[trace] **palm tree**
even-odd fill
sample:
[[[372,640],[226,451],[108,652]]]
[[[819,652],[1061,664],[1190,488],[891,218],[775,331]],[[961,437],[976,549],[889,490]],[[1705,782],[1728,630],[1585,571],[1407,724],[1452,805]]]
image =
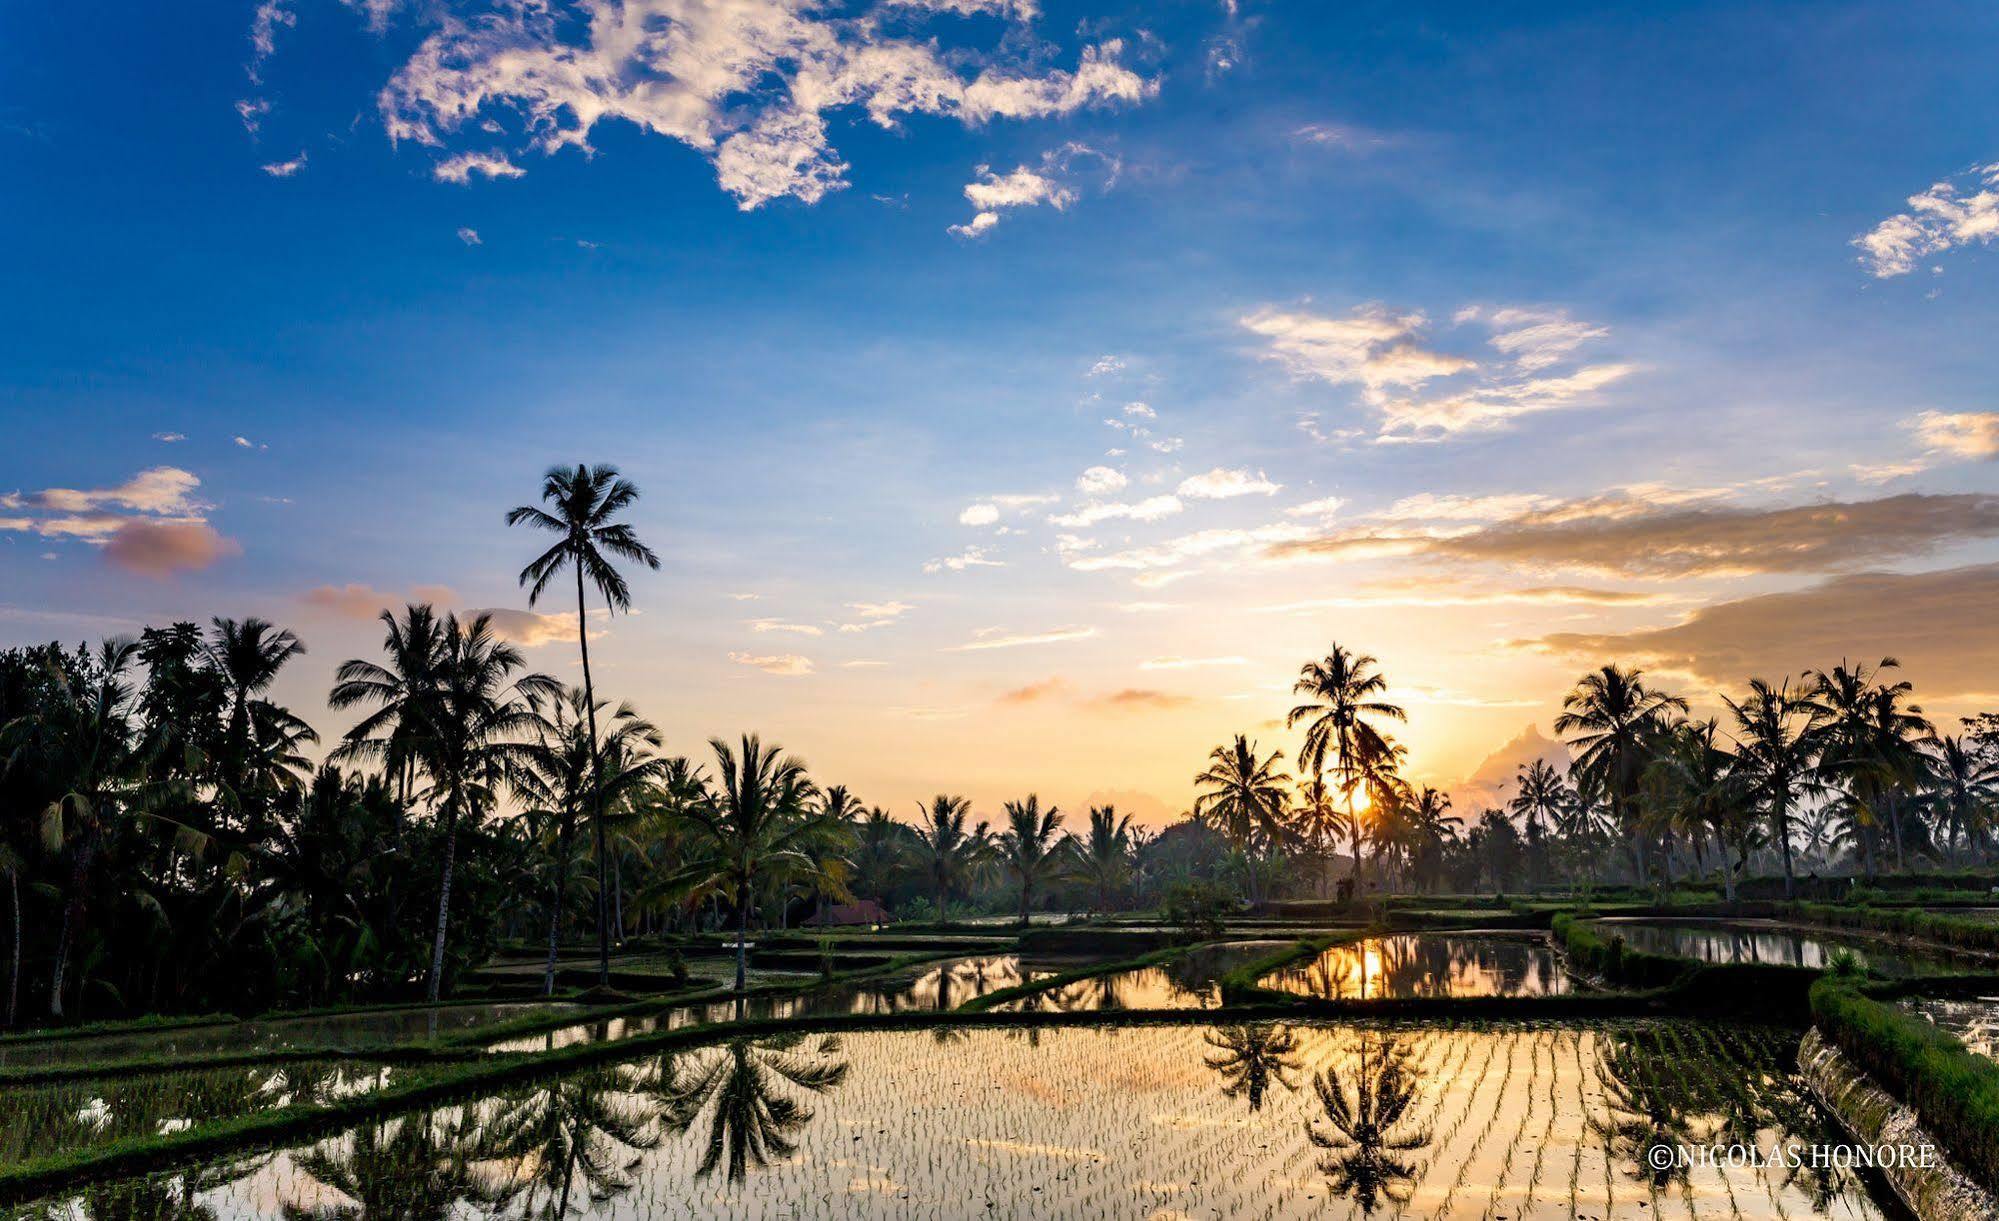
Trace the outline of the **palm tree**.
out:
[[[553,511],[530,505],[517,506],[506,515],[507,525],[527,524],[561,535],[560,539],[521,571],[518,583],[529,588],[529,602],[532,607],[555,575],[567,566],[574,572],[579,642],[591,742],[597,741],[594,688],[588,648],[586,581],[597,589],[611,614],[631,608],[629,586],[610,560],[615,557],[659,570],[660,558],[636,536],[630,525],[614,520],[639,497],[638,489],[607,464],[588,468],[579,463],[573,468],[551,467],[544,477],[542,498]],[[592,808],[598,875],[597,909],[600,985],[608,985],[610,948],[607,869],[609,853],[602,806]],[[593,757],[593,770],[601,763]]]
[[[1361,889],[1362,843],[1371,843],[1384,850],[1392,837],[1391,823],[1396,809],[1409,796],[1409,786],[1399,773],[1408,751],[1384,732],[1378,735],[1378,743],[1362,750],[1357,759],[1359,780],[1369,799],[1366,815],[1356,811],[1349,802],[1348,827],[1354,850],[1353,884],[1356,895]]]
[[[4,873],[8,884],[10,923],[10,963],[6,1010],[6,1025],[11,1028],[16,1024],[22,956],[22,928],[19,884],[23,861],[12,845],[0,841],[0,873]]]
[[[530,1087],[502,1101],[481,1142],[481,1156],[533,1175],[528,1182],[512,1181],[510,1196],[526,1189],[528,1206],[519,1215],[567,1219],[579,1172],[587,1205],[600,1207],[629,1189],[641,1154],[658,1146],[661,1134],[655,1130],[658,1106],[641,1099],[616,1067],[600,1067]],[[548,1208],[536,1211],[533,1203],[537,1186],[548,1193]]]
[[[1097,909],[1100,913],[1109,909],[1111,894],[1125,883],[1131,873],[1131,815],[1119,816],[1113,805],[1093,806],[1089,812],[1090,829],[1081,847],[1081,869],[1093,886]]]
[[[1933,740],[1933,729],[1919,707],[1903,705],[1914,689],[1907,680],[1890,684],[1881,679],[1882,672],[1900,668],[1897,659],[1885,656],[1875,666],[1840,664],[1829,670],[1806,674],[1812,715],[1817,723],[1815,737],[1820,770],[1826,778],[1842,784],[1865,812],[1870,823],[1886,818],[1895,843],[1898,869],[1906,867],[1899,792],[1918,783],[1927,761],[1920,747]],[[1864,838],[1872,876],[1872,839]]]
[[[1564,700],[1564,711],[1552,723],[1556,734],[1575,734],[1569,740],[1574,760],[1572,770],[1594,777],[1602,793],[1608,796],[1616,825],[1628,837],[1641,883],[1648,878],[1645,843],[1637,825],[1635,800],[1645,759],[1647,739],[1672,712],[1686,713],[1686,700],[1651,690],[1642,680],[1642,671],[1607,664],[1585,675]]]
[[[287,662],[307,651],[295,634],[256,617],[237,620],[217,616],[206,649],[212,667],[225,680],[228,702],[227,757],[224,773],[233,789],[241,784],[248,756],[257,746],[256,725],[252,707],[254,699],[272,685]]]
[[[1517,793],[1509,804],[1509,811],[1524,820],[1530,852],[1529,858],[1530,888],[1541,881],[1545,859],[1546,827],[1551,826],[1566,796],[1566,785],[1562,776],[1544,759],[1537,758],[1517,769]]]
[[[650,785],[667,779],[668,761],[654,754],[664,741],[656,728],[623,703],[612,714],[602,740],[592,743],[589,726],[595,719],[584,707],[585,693],[572,687],[553,703],[536,741],[526,750],[517,784],[523,797],[554,824],[555,838],[548,902],[548,933],[543,994],[553,995],[561,918],[566,909],[574,828],[579,815],[587,810],[625,806]],[[601,782],[592,789],[592,774],[601,774]]]
[[[1334,845],[1345,824],[1343,819],[1330,800],[1322,771],[1300,779],[1298,796],[1299,801],[1293,817],[1295,827],[1300,837],[1324,858],[1324,867],[1320,872],[1320,897],[1325,897],[1328,888]]]
[[[1424,786],[1407,805],[1406,813],[1418,847],[1416,871],[1421,878],[1432,878],[1441,862],[1446,845],[1456,842],[1462,828],[1462,819],[1449,813],[1452,798],[1432,787]]]
[[[849,887],[856,895],[874,899],[885,904],[906,852],[905,838],[908,830],[880,807],[874,807],[854,826],[855,842],[852,852],[853,877]]]
[[[1308,722],[1300,759],[1307,776],[1323,772],[1330,754],[1341,779],[1341,791],[1346,801],[1348,823],[1357,824],[1354,794],[1366,759],[1390,753],[1383,733],[1370,721],[1381,720],[1406,721],[1405,709],[1377,698],[1388,689],[1374,656],[1350,653],[1335,643],[1324,658],[1303,665],[1293,692],[1309,698],[1287,714],[1286,727]],[[1360,861],[1357,848],[1353,868],[1358,891]]]
[[[948,922],[947,904],[952,891],[963,887],[984,863],[990,848],[988,824],[982,821],[969,831],[965,827],[970,817],[970,802],[965,797],[940,795],[934,797],[928,809],[919,812],[923,820],[916,828],[915,857],[932,884],[936,907],[936,917],[940,924]]]
[[[1712,720],[1676,722],[1658,736],[1656,753],[1645,774],[1645,790],[1665,821],[1685,834],[1695,851],[1697,868],[1704,870],[1700,845],[1711,834],[1721,845],[1725,901],[1735,902],[1735,874],[1746,861],[1753,842],[1754,805],[1744,799],[1733,757],[1720,743],[1720,723]],[[1728,858],[1731,848],[1737,857],[1732,864]]]
[[[757,735],[744,734],[739,752],[721,738],[710,739],[719,770],[714,800],[689,807],[685,814],[710,853],[688,863],[679,887],[690,894],[725,892],[735,905],[737,920],[735,991],[742,992],[746,985],[748,923],[756,886],[765,881],[781,882],[816,876],[813,842],[827,830],[827,818],[810,807],[815,791],[802,760],[782,754],[778,745],[765,746]]]
[[[440,816],[444,834],[444,853],[427,996],[434,1003],[441,990],[458,835],[465,822],[476,824],[496,806],[502,787],[517,778],[531,751],[527,739],[545,726],[539,706],[560,696],[561,686],[552,679],[533,673],[516,676],[526,663],[520,651],[494,634],[489,615],[480,614],[464,625],[452,614],[445,619],[435,688],[421,706],[422,726],[416,749],[431,783],[427,797]]]
[[[1260,760],[1255,744],[1239,733],[1231,746],[1216,747],[1211,753],[1209,768],[1195,777],[1195,784],[1204,788],[1194,803],[1194,815],[1216,829],[1243,852],[1248,863],[1252,901],[1258,899],[1253,855],[1259,843],[1273,845],[1293,836],[1286,822],[1290,777],[1276,766],[1283,756],[1279,750]]]
[[[327,703],[338,711],[358,705],[371,705],[375,709],[348,731],[341,746],[332,753],[331,761],[363,760],[376,763],[396,781],[399,803],[410,802],[418,759],[416,744],[421,735],[424,703],[433,694],[445,643],[442,625],[430,604],[409,604],[400,623],[390,610],[379,612],[387,633],[382,646],[388,659],[385,664],[357,658],[340,664]]]
[[[696,1169],[696,1178],[705,1178],[722,1165],[728,1182],[742,1182],[748,1169],[790,1157],[796,1150],[795,1136],[815,1114],[805,1099],[834,1090],[843,1082],[850,1066],[838,1058],[839,1042],[828,1036],[807,1047],[803,1033],[756,1040],[738,1039],[708,1053],[705,1063],[685,1073],[676,1069],[660,1090],[666,1106],[665,1129],[678,1135],[690,1131],[713,1104],[703,1155]]]
[[[1030,794],[1025,800],[1006,802],[1007,829],[998,835],[996,843],[998,860],[1018,880],[1020,892],[1020,925],[1025,928],[1029,922],[1033,891],[1040,881],[1060,871],[1062,846],[1057,834],[1065,818],[1053,805],[1044,811],[1040,808],[1037,795]]]
[[[1999,804],[1999,760],[1983,758],[1959,736],[1944,736],[1939,739],[1933,770],[1935,786],[1927,799],[1939,822],[1951,830],[1952,838],[1968,846],[1975,839],[1983,842]]]
[[[1780,846],[1787,900],[1795,896],[1795,876],[1791,847],[1791,818],[1798,801],[1818,787],[1811,779],[1811,766],[1815,745],[1816,704],[1792,690],[1788,677],[1775,687],[1760,679],[1750,680],[1748,697],[1740,702],[1723,697],[1735,721],[1734,735],[1738,744],[1736,768],[1754,805],[1769,815],[1771,834]]]

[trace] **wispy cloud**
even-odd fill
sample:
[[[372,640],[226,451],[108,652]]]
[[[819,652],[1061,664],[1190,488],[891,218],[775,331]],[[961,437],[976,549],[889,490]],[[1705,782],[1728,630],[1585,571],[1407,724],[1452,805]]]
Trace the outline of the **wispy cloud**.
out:
[[[1260,471],[1252,473],[1246,469],[1232,469],[1217,467],[1205,473],[1187,478],[1178,485],[1177,491],[1180,496],[1192,499],[1220,500],[1249,495],[1272,495],[1281,490],[1281,485],[1271,481]]]
[[[748,621],[752,631],[759,634],[774,633],[792,634],[813,637],[823,636],[824,632],[821,627],[811,624],[788,622],[776,619],[765,618]]]
[[[946,651],[961,652],[1005,649],[1067,642],[1091,638],[1098,634],[1098,629],[1093,626],[1072,626],[1057,627],[1037,632],[1015,633],[1002,628],[987,628],[975,633],[972,641],[949,647]]]
[[[809,658],[795,654],[760,655],[733,651],[728,654],[729,659],[736,664],[756,669],[771,675],[786,677],[798,677],[814,673],[814,664]]]
[[[976,567],[1003,567],[1005,562],[990,558],[984,547],[972,546],[955,555],[936,558],[925,562],[921,569],[926,573],[934,574],[946,571],[961,571]]]
[[[1907,200],[1908,210],[1888,217],[1852,242],[1861,251],[1858,262],[1877,278],[1889,278],[1909,274],[1921,260],[1963,246],[1988,244],[1999,235],[1999,162],[1975,168],[1935,184]]]
[[[519,178],[526,173],[502,153],[468,151],[447,158],[433,166],[432,174],[435,180],[463,185],[468,184],[474,176],[483,176],[488,179]]]
[[[1139,664],[1140,670],[1179,670],[1184,669],[1240,666],[1248,664],[1248,660],[1240,656],[1222,656],[1200,657],[1164,656],[1147,660]]]
[[[976,210],[969,220],[949,227],[950,233],[969,238],[981,237],[997,226],[1004,215],[1012,210],[1045,205],[1062,212],[1080,199],[1080,187],[1075,170],[1078,163],[1086,160],[1095,161],[1104,190],[1114,183],[1120,168],[1119,160],[1080,143],[1071,142],[1043,154],[1036,167],[1021,165],[1001,176],[989,166],[978,166],[975,179],[964,187],[964,194]]]

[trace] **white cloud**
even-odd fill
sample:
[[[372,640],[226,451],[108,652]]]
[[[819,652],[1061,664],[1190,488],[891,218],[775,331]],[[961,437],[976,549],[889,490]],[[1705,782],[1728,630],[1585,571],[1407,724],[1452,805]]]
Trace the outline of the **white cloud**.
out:
[[[924,572],[933,574],[945,571],[961,571],[975,567],[1003,567],[1005,562],[989,558],[985,549],[974,545],[956,555],[936,558],[925,562],[922,567]]]
[[[1104,496],[1114,494],[1127,486],[1129,480],[1123,473],[1111,467],[1099,465],[1086,469],[1078,478],[1075,485],[1078,491],[1090,496]]]
[[[1122,410],[1122,414],[1127,417],[1151,420],[1157,419],[1157,412],[1146,403],[1141,401],[1134,401],[1125,404]]]
[[[1112,354],[1107,354],[1097,359],[1087,371],[1085,377],[1095,377],[1113,375],[1124,371],[1127,363],[1119,356]]]
[[[1021,165],[1002,176],[986,165],[977,166],[975,180],[965,186],[963,193],[976,210],[970,221],[949,227],[950,232],[967,237],[978,237],[996,226],[1006,210],[1047,205],[1061,212],[1079,200],[1079,189],[1069,179],[1075,162],[1089,157],[1102,163],[1106,188],[1114,181],[1120,167],[1119,162],[1083,144],[1072,142],[1044,153],[1037,168]]]
[[[1194,499],[1229,499],[1247,495],[1272,495],[1281,489],[1281,485],[1268,480],[1261,471],[1252,474],[1246,469],[1231,469],[1216,467],[1205,473],[1187,478],[1178,485],[1177,491],[1182,496]]]
[[[841,633],[854,634],[891,626],[900,620],[906,613],[914,608],[912,604],[896,601],[878,603],[860,602],[847,604],[847,609],[856,613],[860,621],[841,624],[839,629]]]
[[[1399,499],[1377,516],[1391,520],[1494,521],[1514,518],[1530,512],[1550,507],[1559,503],[1556,498],[1537,494],[1504,494],[1484,496],[1444,495],[1422,493]]]
[[[1294,375],[1338,384],[1359,383],[1370,397],[1377,397],[1389,386],[1418,386],[1435,378],[1453,375],[1477,367],[1468,359],[1423,348],[1416,340],[1428,321],[1420,311],[1397,314],[1379,305],[1364,305],[1341,318],[1265,307],[1241,318],[1241,325],[1266,340],[1266,355],[1287,367]]]
[[[772,675],[790,677],[810,675],[814,669],[814,664],[809,658],[793,654],[758,655],[732,651],[728,655],[729,659],[737,664],[757,669]]]
[[[1919,260],[1973,243],[1988,244],[1999,234],[1999,162],[1975,168],[1953,179],[1935,183],[1927,190],[1906,200],[1910,211],[1890,216],[1851,243],[1860,249],[1859,262],[1878,278],[1899,276],[1912,271]]]
[[[976,503],[965,508],[958,517],[960,524],[971,526],[983,526],[993,524],[999,520],[1000,510],[996,504],[988,503]]]
[[[817,637],[823,635],[823,629],[816,625],[795,623],[772,619],[757,619],[749,622],[752,631],[759,634],[780,633]]]
[[[390,138],[442,149],[462,131],[492,125],[517,134],[518,151],[589,150],[596,125],[616,120],[687,145],[712,161],[720,184],[745,210],[787,196],[809,203],[846,186],[847,167],[828,141],[827,114],[858,109],[881,128],[895,129],[907,114],[939,115],[973,126],[993,120],[1061,116],[1095,105],[1142,103],[1158,86],[1121,64],[1125,45],[1115,38],[1083,47],[1074,69],[1044,68],[1014,54],[1029,38],[1004,38],[992,55],[945,43],[954,30],[922,30],[898,37],[884,11],[996,14],[1024,34],[1032,5],[963,0],[852,11],[783,0],[593,0],[578,21],[564,5],[486,1],[471,8],[436,6],[429,35],[382,89],[378,103]]]
[[[1981,412],[1953,414],[1925,411],[1908,422],[1920,443],[1929,450],[1969,459],[1999,459],[1999,412]]]
[[[1005,629],[989,628],[975,632],[973,640],[947,649],[956,652],[995,650],[1072,641],[1097,636],[1097,629],[1092,626],[1062,626],[1032,633],[1008,633]]]
[[[1100,555],[1082,554],[1064,557],[1067,567],[1079,571],[1127,570],[1141,573],[1180,566],[1191,559],[1290,542],[1299,542],[1313,537],[1314,532],[1303,524],[1281,523],[1246,529],[1210,529],[1178,537],[1160,544]]]
[[[1286,516],[1323,518],[1335,515],[1348,503],[1345,498],[1337,496],[1329,496],[1290,507],[1285,510]]]
[[[476,229],[468,227],[460,227],[456,232],[456,236],[465,244],[469,246],[478,246],[483,244],[480,236]]]
[[[522,177],[526,173],[501,153],[468,151],[448,158],[435,165],[432,172],[435,180],[467,185],[475,174],[491,179]]]
[[[1048,520],[1051,524],[1071,528],[1083,528],[1108,520],[1154,521],[1182,512],[1183,505],[1180,499],[1171,495],[1162,495],[1134,503],[1094,503],[1085,505],[1069,513],[1049,516]]]
[[[1165,656],[1147,660],[1139,664],[1140,670],[1174,670],[1198,668],[1242,666],[1248,664],[1246,658],[1239,656],[1224,656],[1197,658],[1174,656]]]
[[[1585,342],[1607,336],[1609,329],[1573,320],[1563,311],[1508,308],[1496,311],[1491,317],[1496,332],[1489,341],[1493,347],[1513,358],[1517,366],[1525,371],[1535,371],[1558,363]]]
[[[270,101],[260,98],[238,99],[234,104],[234,108],[247,133],[254,137],[260,130],[262,120],[272,109]]]
[[[300,172],[307,164],[307,153],[302,150],[296,158],[290,160],[263,164],[261,168],[264,173],[274,178],[288,178]]]
[[[1391,441],[1440,440],[1463,432],[1495,430],[1522,416],[1583,405],[1595,401],[1596,393],[1637,371],[1636,364],[1590,365],[1563,376],[1491,383],[1462,393],[1424,400],[1402,398],[1383,403],[1384,424],[1380,439]]]
[[[1368,153],[1387,146],[1395,142],[1390,136],[1355,125],[1334,122],[1304,124],[1292,132],[1292,138],[1300,143],[1352,153]]]
[[[178,443],[186,440],[185,434],[174,431],[152,433],[152,439],[166,443]]]

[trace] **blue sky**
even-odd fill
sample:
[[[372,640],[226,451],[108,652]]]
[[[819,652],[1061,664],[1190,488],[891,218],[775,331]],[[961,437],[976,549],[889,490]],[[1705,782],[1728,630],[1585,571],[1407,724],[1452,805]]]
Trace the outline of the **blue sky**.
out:
[[[1976,4],[1443,5],[1069,4],[966,0],[809,8],[776,0],[610,0],[580,5],[268,2],[0,12],[1,313],[0,640],[92,636],[175,615],[260,614],[294,625],[314,648],[288,695],[311,711],[336,660],[372,647],[374,607],[437,586],[462,607],[526,608],[511,579],[531,545],[498,525],[553,460],[615,461],[645,490],[637,521],[669,562],[603,640],[616,680],[685,750],[705,734],[759,725],[883,802],[943,786],[989,799],[1037,785],[1073,802],[1096,790],[1175,809],[1205,748],[1237,729],[1277,740],[1286,676],[1331,638],[1378,654],[1407,691],[1417,769],[1449,782],[1552,710],[1575,671],[1607,655],[1642,661],[1702,697],[1758,672],[1897,650],[1940,708],[1968,710],[1999,690],[1999,645],[1972,612],[1999,586],[1994,359],[1999,10]],[[568,650],[527,626],[539,664],[566,675]],[[622,22],[655,43],[633,55],[604,32]]]

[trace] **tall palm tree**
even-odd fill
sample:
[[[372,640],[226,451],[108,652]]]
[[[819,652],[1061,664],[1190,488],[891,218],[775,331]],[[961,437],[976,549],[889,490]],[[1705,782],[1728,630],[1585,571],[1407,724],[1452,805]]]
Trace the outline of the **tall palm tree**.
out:
[[[932,885],[938,923],[948,922],[947,905],[951,893],[966,886],[985,861],[990,849],[990,835],[987,822],[981,821],[968,830],[967,825],[971,813],[969,800],[962,796],[935,796],[927,809],[920,811],[921,820],[916,827],[915,858]]]
[[[811,806],[816,793],[801,759],[783,754],[776,744],[766,747],[756,735],[744,734],[738,750],[718,737],[709,742],[717,760],[718,777],[713,801],[690,807],[685,813],[710,853],[688,863],[680,885],[689,894],[724,892],[735,905],[737,920],[735,991],[746,988],[747,934],[753,896],[759,883],[814,877],[817,867],[811,848],[828,827],[826,817]]]
[[[1354,796],[1366,759],[1389,754],[1387,740],[1374,721],[1406,721],[1406,710],[1379,698],[1388,688],[1373,656],[1351,653],[1335,642],[1324,658],[1303,665],[1293,692],[1308,698],[1288,712],[1286,726],[1307,723],[1300,760],[1307,777],[1324,771],[1329,754],[1340,777],[1350,825],[1359,822]],[[1354,865],[1356,884],[1359,877],[1359,854],[1357,848]]]
[[[1339,835],[1345,827],[1344,816],[1333,806],[1322,771],[1298,779],[1298,802],[1293,815],[1294,826],[1301,839],[1324,858],[1323,867],[1320,871],[1320,896],[1324,898],[1328,890],[1334,849]]]
[[[253,700],[271,687],[286,664],[307,651],[303,643],[291,632],[254,616],[240,621],[221,617],[212,619],[213,630],[205,648],[213,668],[225,680],[228,701],[227,758],[224,770],[232,789],[239,785],[249,755],[257,745]]]
[[[1938,741],[1933,771],[1934,785],[1927,799],[1939,822],[1950,830],[1953,839],[1968,846],[1975,840],[1983,844],[1995,815],[1999,813],[1999,759],[1985,759],[1960,736],[1943,736]]]
[[[1734,902],[1736,872],[1746,861],[1753,839],[1754,807],[1742,794],[1742,778],[1734,769],[1734,758],[1721,743],[1719,722],[1712,719],[1678,722],[1657,736],[1657,752],[1645,772],[1645,791],[1663,819],[1686,836],[1695,851],[1697,868],[1704,869],[1700,844],[1711,834],[1721,844],[1724,899]],[[1732,849],[1737,859],[1732,863],[1728,858]]]
[[[1416,871],[1420,879],[1432,879],[1441,863],[1446,846],[1456,842],[1462,829],[1462,819],[1450,813],[1451,798],[1432,787],[1424,786],[1407,805],[1406,814],[1417,843]]]
[[[1888,822],[1896,850],[1898,870],[1905,866],[1904,838],[1899,795],[1917,783],[1926,768],[1922,747],[1933,739],[1933,729],[1919,707],[1904,704],[1914,689],[1908,681],[1886,682],[1882,673],[1900,668],[1897,659],[1885,656],[1875,665],[1841,663],[1830,670],[1806,673],[1807,695],[1816,724],[1814,735],[1821,775],[1847,789],[1870,823]],[[1872,871],[1871,836],[1866,836],[1870,875]]]
[[[339,665],[327,703],[337,711],[364,704],[375,709],[348,731],[341,746],[332,753],[332,762],[365,761],[377,764],[395,781],[399,802],[407,805],[413,792],[425,701],[433,695],[445,642],[442,622],[428,603],[407,605],[401,621],[388,609],[379,613],[387,632],[383,642],[386,663],[354,658]]]
[[[1792,689],[1789,677],[1775,687],[1761,679],[1751,679],[1748,696],[1740,702],[1723,697],[1735,722],[1734,733],[1738,746],[1735,766],[1754,805],[1769,817],[1772,838],[1778,842],[1784,870],[1786,899],[1795,896],[1795,875],[1791,845],[1791,820],[1799,801],[1820,788],[1812,778],[1816,705]]]
[[[1562,776],[1544,759],[1537,758],[1517,769],[1517,790],[1508,808],[1511,813],[1524,819],[1530,851],[1529,861],[1530,887],[1541,882],[1545,861],[1546,829],[1551,826],[1566,797],[1566,784]]]
[[[1643,682],[1642,671],[1607,664],[1585,675],[1565,698],[1563,712],[1552,722],[1555,733],[1568,736],[1574,759],[1572,770],[1592,776],[1610,803],[1613,820],[1628,839],[1641,883],[1649,877],[1644,839],[1637,824],[1636,796],[1651,734],[1675,712],[1687,712],[1685,699],[1654,691]]]
[[[883,808],[876,806],[855,824],[852,857],[853,872],[850,888],[857,896],[873,899],[885,905],[906,852],[907,828],[897,822]]]
[[[1349,802],[1348,828],[1354,848],[1353,881],[1355,893],[1360,894],[1363,844],[1371,843],[1384,850],[1392,839],[1393,829],[1390,825],[1399,806],[1409,798],[1409,784],[1402,778],[1400,769],[1407,756],[1407,750],[1385,733],[1377,735],[1379,742],[1361,750],[1357,759],[1359,781],[1369,800],[1366,812],[1355,811]]]
[[[1195,777],[1194,783],[1202,789],[1194,804],[1194,815],[1215,829],[1243,852],[1248,863],[1252,902],[1259,898],[1253,857],[1260,846],[1274,845],[1293,837],[1286,818],[1291,777],[1277,766],[1283,755],[1281,750],[1259,759],[1256,745],[1238,733],[1230,746],[1218,746],[1211,752],[1209,768]]]
[[[516,779],[529,754],[529,740],[545,723],[539,708],[560,696],[561,686],[552,679],[535,673],[520,674],[526,663],[520,650],[496,636],[489,615],[483,613],[462,624],[455,614],[446,617],[435,689],[422,705],[422,727],[416,747],[431,784],[426,796],[439,816],[445,834],[440,888],[427,997],[436,1002],[441,990],[458,835],[467,822],[475,825],[496,807],[503,787]]]
[[[611,615],[630,608],[630,588],[612,562],[612,558],[643,564],[655,571],[660,567],[659,557],[639,539],[629,524],[614,520],[638,498],[638,489],[609,464],[587,467],[579,463],[573,468],[554,466],[545,473],[542,496],[549,509],[524,504],[507,512],[507,525],[527,524],[558,534],[561,538],[522,570],[518,583],[529,588],[529,602],[532,607],[553,578],[566,567],[574,571],[577,621],[590,740],[597,741],[594,687],[588,648],[586,582],[597,589]],[[592,808],[598,875],[597,912],[599,943],[599,984],[608,986],[610,946],[607,869],[609,853],[602,806]]]
[[[1110,895],[1125,883],[1131,872],[1132,845],[1131,838],[1131,815],[1120,816],[1113,805],[1093,806],[1089,812],[1089,832],[1081,847],[1081,869],[1092,885],[1098,911],[1108,911],[1110,903]]]
[[[543,993],[552,996],[559,943],[560,920],[567,907],[567,888],[571,870],[573,835],[578,818],[588,810],[625,806],[652,784],[666,780],[669,763],[655,754],[663,740],[658,730],[626,703],[613,710],[601,741],[591,742],[589,725],[595,718],[584,708],[585,694],[572,687],[550,705],[545,723],[525,753],[517,784],[524,799],[554,824],[554,841],[548,904],[548,930]],[[593,790],[593,775],[601,777]]]
[[[1020,923],[1023,928],[1029,923],[1032,898],[1037,884],[1060,871],[1063,864],[1063,845],[1058,836],[1064,817],[1056,807],[1040,808],[1037,795],[1030,794],[1026,799],[1006,802],[1007,828],[998,835],[996,843],[998,861],[1018,880],[1020,896]]]

